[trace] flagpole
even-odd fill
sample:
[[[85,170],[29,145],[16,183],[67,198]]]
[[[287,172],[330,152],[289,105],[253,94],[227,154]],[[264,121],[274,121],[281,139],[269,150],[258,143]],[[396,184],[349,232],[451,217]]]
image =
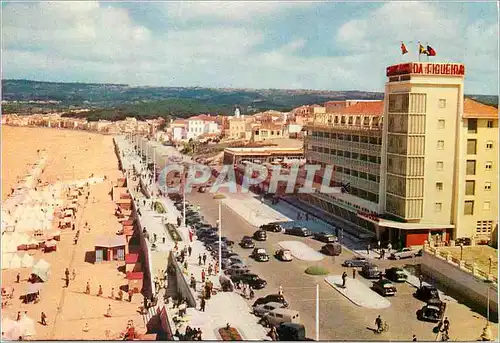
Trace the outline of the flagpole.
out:
[[[429,62],[429,52],[427,52],[427,62]],[[428,50],[428,42],[426,42],[426,47]]]
[[[418,54],[418,62],[420,62],[420,54],[421,56],[420,51],[420,42],[419,40],[417,44],[418,44],[417,52]]]

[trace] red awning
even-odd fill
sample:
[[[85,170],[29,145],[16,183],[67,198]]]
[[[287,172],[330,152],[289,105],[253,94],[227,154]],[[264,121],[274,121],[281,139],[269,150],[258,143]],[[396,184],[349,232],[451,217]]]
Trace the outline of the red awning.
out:
[[[128,272],[126,278],[129,280],[142,280],[143,278],[143,272]]]
[[[138,260],[139,255],[136,253],[130,253],[125,255],[125,263],[128,264],[135,264]]]

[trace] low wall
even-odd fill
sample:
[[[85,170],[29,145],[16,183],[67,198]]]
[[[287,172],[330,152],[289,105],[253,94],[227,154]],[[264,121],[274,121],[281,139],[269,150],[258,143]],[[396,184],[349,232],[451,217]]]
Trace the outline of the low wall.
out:
[[[475,275],[464,267],[457,264],[452,261],[442,257],[439,253],[433,253],[428,250],[424,250],[422,259],[421,268],[422,273],[429,276],[444,286],[455,291],[475,304],[480,306],[485,309],[487,308],[488,287],[490,287],[489,293],[490,301],[490,313],[498,315],[498,284],[494,282],[492,283],[487,283],[485,278]]]
[[[176,261],[173,252],[169,256],[169,265],[174,267],[176,278],[177,292],[182,298],[187,299],[188,307],[196,307],[196,300],[194,292],[190,287],[187,280],[183,275],[181,267],[177,261]]]

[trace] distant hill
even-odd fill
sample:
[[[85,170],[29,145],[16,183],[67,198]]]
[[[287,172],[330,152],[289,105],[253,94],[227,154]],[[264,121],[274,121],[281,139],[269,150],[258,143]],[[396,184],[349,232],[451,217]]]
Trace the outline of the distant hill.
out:
[[[383,100],[383,92],[349,91],[293,90],[279,89],[226,89],[191,87],[193,88],[173,87],[133,87],[123,84],[102,84],[43,82],[27,80],[16,80],[8,79],[2,81],[2,100],[13,102],[2,106],[3,113],[23,113],[46,112],[84,107],[92,109],[90,113],[84,114],[92,120],[97,120],[101,118],[118,119],[127,116],[132,116],[143,119],[158,117],[186,117],[194,114],[205,113],[231,115],[236,105],[240,107],[241,112],[250,114],[271,109],[284,111],[288,111],[301,105],[312,104],[321,104],[327,101],[351,99]],[[492,96],[472,95],[475,100],[498,106],[498,97]]]

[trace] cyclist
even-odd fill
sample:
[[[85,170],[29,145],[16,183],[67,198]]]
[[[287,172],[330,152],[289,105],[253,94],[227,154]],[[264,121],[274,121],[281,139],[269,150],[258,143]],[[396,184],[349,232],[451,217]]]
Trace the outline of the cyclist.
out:
[[[377,328],[377,333],[379,333],[383,331],[383,322],[380,315],[379,314],[375,321],[375,324]]]

